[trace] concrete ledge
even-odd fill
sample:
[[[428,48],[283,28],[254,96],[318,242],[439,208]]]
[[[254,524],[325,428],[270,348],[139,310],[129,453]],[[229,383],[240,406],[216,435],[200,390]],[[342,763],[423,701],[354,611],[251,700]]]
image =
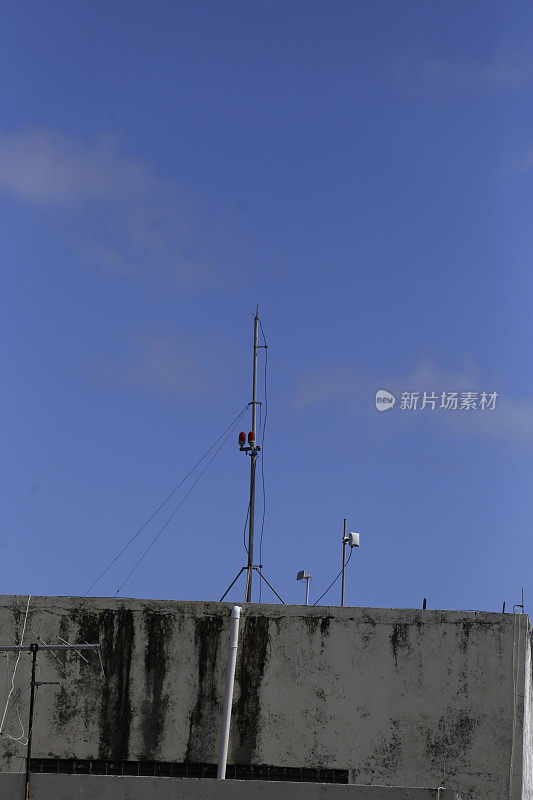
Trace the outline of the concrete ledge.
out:
[[[461,800],[454,790],[447,789],[435,789],[325,784],[269,781],[250,781],[171,778],[34,774],[31,779],[31,796],[32,800],[113,800],[215,800]],[[0,798],[24,797],[24,776],[19,774],[0,774]]]

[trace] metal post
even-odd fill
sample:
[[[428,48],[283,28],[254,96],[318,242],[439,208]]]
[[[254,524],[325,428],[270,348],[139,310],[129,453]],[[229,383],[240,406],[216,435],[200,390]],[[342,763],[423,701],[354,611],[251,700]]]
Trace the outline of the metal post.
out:
[[[247,581],[245,599],[247,603],[252,601],[253,550],[254,526],[255,504],[255,476],[257,453],[257,446],[254,438],[250,452],[251,463],[250,482],[250,502],[249,525],[248,552]],[[256,426],[257,384],[258,335],[258,328],[259,318],[258,309],[254,318],[254,336],[253,359],[253,388],[252,411],[252,430],[255,438]]]
[[[347,539],[347,520],[345,517],[344,522],[343,544],[342,553],[342,578],[341,601],[341,606],[344,606],[345,586],[345,555]]]
[[[30,771],[31,757],[32,735],[34,711],[35,691],[37,686],[45,684],[54,684],[57,682],[35,682],[35,675],[37,654],[39,650],[51,652],[60,651],[78,651],[82,649],[91,649],[96,650],[101,648],[100,644],[91,644],[87,643],[71,645],[41,644],[34,643],[30,645],[0,645],[0,652],[30,652],[32,655],[32,667],[30,691],[29,719],[27,743],[26,770],[24,792],[25,800],[29,800],[30,794]]]
[[[30,770],[31,756],[32,734],[34,710],[35,688],[35,677],[37,653],[39,648],[38,644],[31,644],[32,662],[32,668],[30,694],[29,719],[27,743],[26,771],[25,786],[25,800],[29,800],[30,796]]]
[[[308,605],[309,593],[309,582],[311,578],[311,576],[307,576],[306,579],[306,599],[305,603],[306,607]]]
[[[220,742],[217,775],[217,779],[225,780],[231,716],[234,682],[236,659],[238,644],[240,615],[242,610],[240,606],[234,606],[231,613],[231,618],[230,639],[228,657],[225,692]]]
[[[235,578],[221,598],[219,602],[222,602],[229,592],[238,579],[242,573],[246,568],[247,567],[243,567],[239,572]]]
[[[261,572],[257,566],[253,567],[253,568],[271,589],[281,602],[283,604],[285,604],[285,602],[274,588]]]

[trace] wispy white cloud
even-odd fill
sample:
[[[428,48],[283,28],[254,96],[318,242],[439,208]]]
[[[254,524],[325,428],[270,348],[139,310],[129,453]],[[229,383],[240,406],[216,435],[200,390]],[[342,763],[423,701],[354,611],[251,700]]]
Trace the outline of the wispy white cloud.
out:
[[[525,170],[529,170],[533,168],[533,146],[522,156],[522,158],[518,160],[516,164],[519,169]]]
[[[460,369],[450,370],[439,367],[429,360],[421,360],[413,371],[403,377],[398,375],[380,376],[353,367],[331,368],[304,373],[300,377],[295,396],[295,405],[301,408],[321,402],[330,401],[363,402],[372,408],[376,389],[385,388],[395,393],[403,391],[461,391],[476,390],[479,384],[478,371],[475,365],[469,363]]]
[[[219,236],[215,222],[199,225],[192,201],[187,201],[176,182],[159,177],[152,166],[123,153],[111,139],[88,143],[74,140],[57,131],[35,129],[14,134],[0,134],[0,190],[4,195],[33,206],[57,221],[62,236],[70,237],[70,242],[83,262],[123,275],[159,270],[176,277],[181,284],[204,283],[214,281],[217,271],[213,266],[213,251],[218,257],[219,263],[223,262],[223,249],[213,244]]]
[[[421,361],[411,373],[390,375],[374,374],[354,367],[330,368],[305,373],[300,376],[294,398],[295,408],[302,410],[317,404],[334,403],[342,406],[349,412],[360,414],[375,414],[375,394],[378,389],[386,389],[399,397],[401,392],[451,392],[498,392],[495,411],[484,411],[400,411],[398,406],[386,415],[401,414],[402,421],[414,424],[423,418],[433,420],[435,425],[443,425],[449,430],[465,436],[475,436],[502,441],[512,444],[533,445],[533,398],[515,398],[507,396],[501,388],[484,380],[478,367],[474,364],[468,364],[458,369],[443,368],[430,361]]]
[[[110,381],[142,387],[161,393],[175,395],[185,399],[199,397],[211,390],[211,379],[203,358],[200,345],[196,342],[186,339],[174,339],[166,337],[146,337],[137,344],[126,357],[102,358],[96,361],[93,366],[98,375]]]
[[[462,60],[436,56],[424,56],[413,53],[404,55],[393,62],[393,84],[397,90],[410,91],[430,87],[436,87],[467,90],[485,90],[498,91],[533,84],[533,53],[527,51],[507,57],[498,57],[490,61],[482,62],[470,60]]]
[[[367,376],[350,367],[336,367],[304,372],[299,378],[294,400],[296,407],[301,408],[329,401],[349,401],[357,398],[362,399],[367,395],[370,385]]]
[[[24,201],[39,204],[77,204],[90,201],[129,200],[148,196],[158,189],[158,183],[147,166],[116,152],[109,141],[89,145],[74,141],[58,132],[36,129],[18,134],[0,136],[0,186],[4,191]]]

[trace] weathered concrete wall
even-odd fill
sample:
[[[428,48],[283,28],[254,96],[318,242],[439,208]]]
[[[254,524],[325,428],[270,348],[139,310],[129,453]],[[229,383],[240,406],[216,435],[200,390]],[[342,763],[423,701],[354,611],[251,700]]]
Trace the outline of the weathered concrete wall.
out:
[[[519,800],[524,776],[531,782],[531,759],[523,738],[529,735],[529,715],[524,726],[525,655],[529,642],[529,622],[524,615],[518,639],[513,615],[478,613],[264,605],[244,609],[238,658],[229,763],[350,769],[355,783],[407,786],[454,786],[465,800]],[[26,640],[101,641],[105,676],[94,653],[88,656],[88,664],[75,654],[39,655],[40,680],[62,680],[62,687],[41,687],[38,692],[33,757],[216,763],[228,644],[230,604],[32,597]],[[21,636],[26,597],[0,597],[0,640],[8,643]],[[26,728],[28,692],[19,697],[15,691],[4,733],[20,737],[17,708]],[[0,738],[0,757],[5,770],[19,770],[20,742]],[[0,687],[0,697],[7,697],[15,657],[4,658]],[[15,681],[18,690],[29,685],[29,656],[22,656]]]
[[[266,782],[262,781],[226,781],[167,778],[49,775],[40,774],[32,777],[31,786],[32,800],[105,800],[310,800],[461,800],[453,790],[426,789],[389,787],[364,787],[309,783]],[[0,776],[0,797],[11,798],[18,790],[22,795],[24,786],[24,776],[9,774]]]
[[[515,785],[518,772],[522,764],[522,797],[527,798],[533,798],[533,684],[532,676],[533,664],[532,654],[533,638],[526,620],[523,616],[518,615],[514,621],[514,646],[517,678],[516,683],[516,697],[514,702],[516,707],[516,718],[518,722],[517,739],[520,732],[520,720],[523,719],[523,735],[521,752],[515,763],[515,753],[512,754],[512,765],[515,776]]]

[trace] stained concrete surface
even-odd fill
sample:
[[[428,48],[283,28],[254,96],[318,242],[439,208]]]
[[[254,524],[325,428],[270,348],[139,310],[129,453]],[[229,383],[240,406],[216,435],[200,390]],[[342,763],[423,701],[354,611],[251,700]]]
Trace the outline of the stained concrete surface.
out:
[[[351,779],[356,785],[453,786],[465,800],[519,800],[530,797],[532,777],[530,626],[528,617],[487,613],[267,605],[253,605],[244,609],[240,635],[228,763],[350,770]],[[35,597],[31,599],[26,641],[101,642],[103,671],[96,654],[39,654],[39,680],[61,680],[62,687],[41,686],[36,703],[33,756],[43,758],[216,763],[225,678],[231,603]],[[12,700],[0,744],[0,770],[17,771],[24,749],[18,740],[26,724],[30,660],[25,654],[19,663]],[[21,636],[27,597],[0,596],[0,641],[9,643]],[[3,655],[0,673],[0,697],[8,696],[15,657]]]
[[[453,790],[439,789],[384,787],[362,787],[343,785],[254,781],[227,781],[166,778],[53,775],[40,774],[32,777],[31,788],[32,800],[105,800],[197,800],[269,800],[461,800]],[[18,774],[0,775],[0,796],[8,798],[24,792],[24,778]]]

